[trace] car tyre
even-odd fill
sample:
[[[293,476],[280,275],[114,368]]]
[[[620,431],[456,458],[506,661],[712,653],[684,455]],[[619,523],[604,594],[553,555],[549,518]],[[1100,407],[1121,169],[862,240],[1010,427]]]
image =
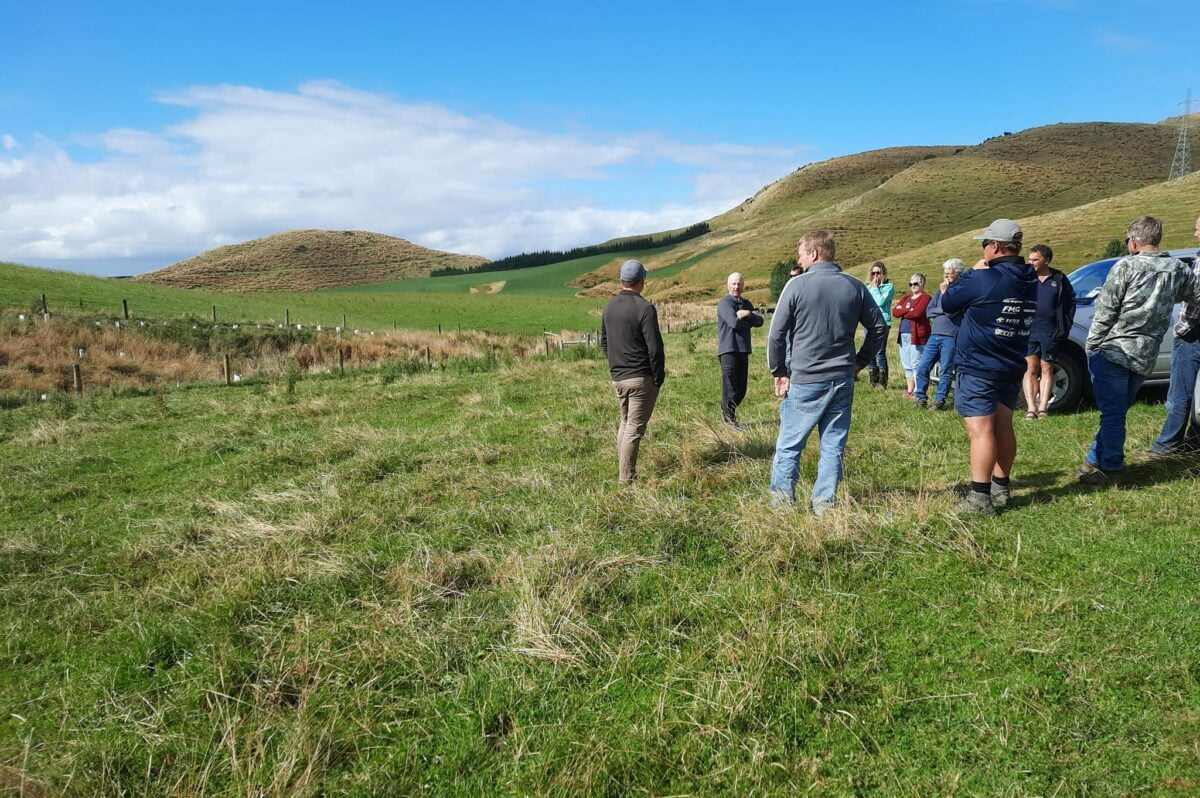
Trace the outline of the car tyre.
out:
[[[1056,411],[1071,411],[1078,407],[1088,390],[1089,380],[1083,356],[1072,348],[1061,351],[1060,357],[1055,361],[1053,394],[1049,407]]]

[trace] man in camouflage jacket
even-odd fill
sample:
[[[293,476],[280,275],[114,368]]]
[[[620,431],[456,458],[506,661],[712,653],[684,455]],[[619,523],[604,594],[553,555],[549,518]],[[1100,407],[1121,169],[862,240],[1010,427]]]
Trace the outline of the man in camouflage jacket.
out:
[[[1079,481],[1089,484],[1104,484],[1124,468],[1124,447],[1127,411],[1141,385],[1154,368],[1160,345],[1170,323],[1173,305],[1181,301],[1200,303],[1200,278],[1181,261],[1159,250],[1162,234],[1161,222],[1147,215],[1132,222],[1127,230],[1127,245],[1130,255],[1117,262],[1110,271],[1095,305],[1095,313],[1086,343],[1089,370],[1100,415],[1099,431],[1080,468]]]

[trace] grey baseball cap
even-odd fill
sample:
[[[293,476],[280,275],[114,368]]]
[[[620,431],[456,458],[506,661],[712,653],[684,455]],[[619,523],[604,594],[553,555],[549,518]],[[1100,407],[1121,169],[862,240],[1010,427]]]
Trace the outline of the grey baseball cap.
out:
[[[646,270],[642,263],[634,259],[629,259],[624,262],[620,268],[620,280],[628,282],[636,282],[642,279],[646,274]]]
[[[974,240],[982,241],[986,240],[1007,243],[1013,243],[1020,242],[1023,236],[1023,232],[1017,223],[1009,219],[1002,218],[993,221],[981,235],[973,236]]]

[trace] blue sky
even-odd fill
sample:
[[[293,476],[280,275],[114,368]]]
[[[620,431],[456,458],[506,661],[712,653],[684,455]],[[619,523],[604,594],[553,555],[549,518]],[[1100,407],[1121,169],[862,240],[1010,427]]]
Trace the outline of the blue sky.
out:
[[[498,256],[523,249],[570,246],[691,223],[719,212],[803,163],[879,147],[914,144],[972,144],[997,133],[1061,121],[1158,121],[1174,112],[1189,85],[1200,93],[1200,47],[1193,3],[960,0],[918,3],[482,3],[0,2],[0,258],[110,274],[158,267],[212,246],[297,227],[374,229],[440,248]]]

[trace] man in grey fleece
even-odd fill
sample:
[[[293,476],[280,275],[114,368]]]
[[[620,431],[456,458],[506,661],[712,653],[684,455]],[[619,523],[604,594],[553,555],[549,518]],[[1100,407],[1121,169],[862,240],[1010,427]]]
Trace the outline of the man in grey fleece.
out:
[[[727,293],[717,304],[718,343],[717,353],[722,375],[721,411],[724,423],[735,428],[741,428],[736,419],[736,410],[746,395],[748,375],[748,363],[751,350],[751,328],[763,326],[764,321],[751,302],[741,296],[746,285],[742,273],[734,272],[728,276],[726,284]]]
[[[829,232],[822,230],[807,233],[797,244],[797,261],[806,271],[787,283],[778,301],[768,337],[767,350],[768,367],[775,379],[775,395],[784,398],[780,411],[780,428],[769,486],[774,507],[793,506],[800,456],[814,427],[819,431],[820,455],[811,497],[813,513],[819,516],[834,504],[850,422],[855,379],[858,372],[869,364],[886,341],[887,325],[878,306],[860,281],[843,273],[835,261],[835,241]],[[861,348],[855,353],[855,331],[860,324],[867,332]],[[785,361],[789,338],[792,343],[790,364]]]

